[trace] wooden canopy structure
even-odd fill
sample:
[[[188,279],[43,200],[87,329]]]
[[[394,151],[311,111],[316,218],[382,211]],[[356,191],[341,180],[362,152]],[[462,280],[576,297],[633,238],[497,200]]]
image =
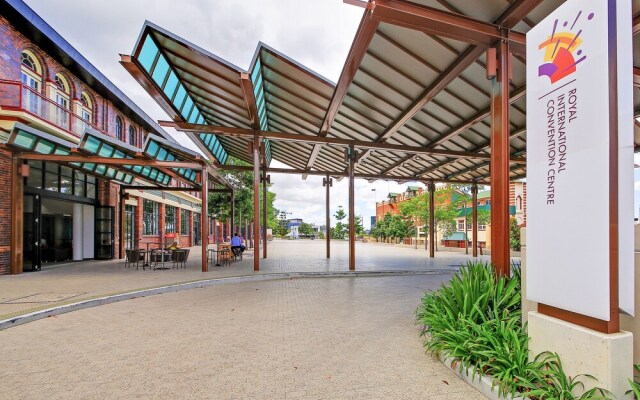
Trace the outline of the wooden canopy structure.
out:
[[[159,123],[188,133],[203,150],[208,150],[204,141],[214,136],[227,153],[253,165],[255,197],[254,232],[259,233],[258,192],[260,181],[266,182],[268,172],[323,175],[328,197],[332,177],[349,177],[349,225],[354,226],[354,178],[427,182],[433,203],[434,182],[473,184],[475,197],[478,183],[492,185],[492,260],[501,274],[509,274],[509,182],[526,176],[525,76],[525,33],[563,3],[559,0],[493,0],[480,3],[461,0],[343,0],[349,4],[363,8],[363,15],[338,82],[334,83],[260,42],[247,71],[233,65],[221,58],[151,23],[145,23],[131,55],[123,55],[120,62],[165,110],[171,120]],[[354,230],[350,230],[350,269],[355,269]],[[292,169],[268,168],[272,157]],[[220,162],[216,167],[222,170],[242,169]],[[634,19],[634,33],[640,30],[640,16]],[[640,144],[640,131],[636,123],[635,145]],[[640,1],[634,0],[634,11],[640,11]],[[258,270],[260,261],[255,256],[253,269]],[[635,83],[640,87],[640,68]],[[478,252],[474,233],[474,255]],[[634,55],[640,48],[634,44]]]

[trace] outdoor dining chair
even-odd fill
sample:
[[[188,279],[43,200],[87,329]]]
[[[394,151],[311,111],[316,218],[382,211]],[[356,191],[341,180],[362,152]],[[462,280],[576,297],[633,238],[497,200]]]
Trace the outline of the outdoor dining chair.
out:
[[[139,269],[139,266],[140,262],[144,262],[144,254],[139,251],[141,250],[135,249],[129,249],[124,251],[126,256],[125,261],[125,268],[131,267],[131,266],[134,262],[136,266],[136,269]],[[144,269],[144,263],[143,265],[143,271]]]
[[[172,253],[172,259],[174,268],[178,268],[181,266],[186,269],[186,261],[187,261],[190,250],[188,249],[183,249],[179,250],[174,250]]]

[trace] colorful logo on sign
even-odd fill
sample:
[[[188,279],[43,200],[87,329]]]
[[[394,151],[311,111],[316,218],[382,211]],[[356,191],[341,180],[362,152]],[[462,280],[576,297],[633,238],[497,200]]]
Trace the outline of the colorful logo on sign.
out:
[[[549,77],[552,84],[574,73],[577,69],[577,65],[586,59],[587,57],[580,48],[582,41],[581,35],[584,30],[580,29],[575,33],[574,30],[584,12],[580,11],[569,28],[565,31],[557,32],[558,28],[559,20],[556,19],[553,26],[553,30],[549,38],[539,45],[539,49],[544,51],[544,59],[545,63],[539,66],[538,74],[540,77],[545,76]],[[563,22],[561,29],[566,29],[569,24],[568,20]],[[590,22],[594,17],[594,13],[590,13],[587,18]]]

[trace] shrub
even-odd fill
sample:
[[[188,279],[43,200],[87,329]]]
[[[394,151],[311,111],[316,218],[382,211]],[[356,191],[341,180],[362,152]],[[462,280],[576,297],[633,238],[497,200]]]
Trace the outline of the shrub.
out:
[[[512,265],[513,278],[496,278],[493,266],[487,263],[477,262],[464,265],[451,281],[437,290],[425,294],[416,312],[417,323],[424,326],[421,335],[425,340],[425,347],[431,352],[453,358],[462,369],[474,368],[474,373],[481,373],[492,377],[494,385],[501,395],[524,393],[532,399],[606,399],[606,392],[600,389],[593,389],[585,392],[578,398],[571,393],[584,389],[582,379],[591,376],[567,377],[557,354],[545,353],[537,356],[533,361],[529,361],[528,335],[521,323],[521,293],[519,265]]]

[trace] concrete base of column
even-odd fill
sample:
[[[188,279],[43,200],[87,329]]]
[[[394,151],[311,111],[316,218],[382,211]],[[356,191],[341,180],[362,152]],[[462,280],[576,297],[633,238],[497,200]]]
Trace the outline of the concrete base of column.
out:
[[[573,377],[579,374],[590,374],[598,380],[584,378],[585,389],[596,387],[601,387],[613,393],[617,399],[632,399],[624,393],[630,388],[628,380],[633,378],[633,337],[631,333],[623,331],[615,334],[605,334],[535,312],[529,312],[528,323],[528,331],[530,338],[529,348],[531,352],[531,357],[545,351],[549,351],[559,354],[566,374]]]

